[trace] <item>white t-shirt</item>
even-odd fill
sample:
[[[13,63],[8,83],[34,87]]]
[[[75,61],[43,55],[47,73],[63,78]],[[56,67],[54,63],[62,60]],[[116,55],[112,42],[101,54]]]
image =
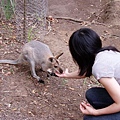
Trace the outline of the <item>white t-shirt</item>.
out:
[[[103,77],[114,77],[120,85],[120,54],[119,52],[115,52],[111,50],[107,51],[109,50],[104,50],[106,51],[99,52],[96,56],[95,61],[92,68],[92,73],[97,80],[98,80]]]

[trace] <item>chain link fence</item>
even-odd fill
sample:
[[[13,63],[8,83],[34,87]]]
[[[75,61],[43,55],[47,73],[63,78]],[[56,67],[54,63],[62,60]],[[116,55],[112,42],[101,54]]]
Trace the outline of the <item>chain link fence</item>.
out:
[[[11,18],[12,20],[14,19],[16,26],[16,38],[18,41],[22,41],[27,42],[34,39],[43,39],[45,34],[46,34],[47,30],[46,22],[46,18],[48,9],[48,1],[46,0],[1,0],[1,5],[0,10],[2,11],[0,16],[10,20]]]

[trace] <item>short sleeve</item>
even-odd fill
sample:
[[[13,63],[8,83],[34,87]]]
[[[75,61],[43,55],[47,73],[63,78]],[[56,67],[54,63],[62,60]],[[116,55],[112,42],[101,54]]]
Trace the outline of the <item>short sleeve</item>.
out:
[[[108,63],[106,62],[101,64],[99,63],[100,64],[97,63],[93,65],[92,73],[97,80],[101,79],[99,78],[108,77],[114,77],[114,68]]]

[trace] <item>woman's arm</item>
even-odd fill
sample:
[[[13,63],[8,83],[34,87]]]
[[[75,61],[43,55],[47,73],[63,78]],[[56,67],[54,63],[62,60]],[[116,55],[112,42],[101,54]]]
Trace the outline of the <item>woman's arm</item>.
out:
[[[102,85],[103,85],[110,95],[115,102],[109,106],[101,109],[97,109],[97,110],[93,108],[91,107],[93,106],[87,105],[87,103],[83,102],[80,104],[80,108],[83,114],[92,115],[98,116],[99,115],[110,114],[118,112],[120,112],[120,86],[114,78],[102,78],[99,80]]]
[[[55,73],[58,77],[65,78],[78,79],[84,78],[85,76],[86,75],[80,76],[79,75],[79,70],[78,70],[74,72],[69,73],[67,68],[62,74],[58,73]]]

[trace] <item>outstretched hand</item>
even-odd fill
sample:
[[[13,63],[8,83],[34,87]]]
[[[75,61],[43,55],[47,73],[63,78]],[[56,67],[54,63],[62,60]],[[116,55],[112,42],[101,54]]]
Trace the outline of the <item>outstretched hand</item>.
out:
[[[80,109],[83,114],[90,115],[95,115],[95,111],[96,111],[90,104],[85,102],[84,100],[82,103],[81,101],[80,108]]]
[[[57,72],[55,73],[58,77],[65,78],[66,78],[69,73],[67,68],[65,71],[64,70],[62,74]]]

